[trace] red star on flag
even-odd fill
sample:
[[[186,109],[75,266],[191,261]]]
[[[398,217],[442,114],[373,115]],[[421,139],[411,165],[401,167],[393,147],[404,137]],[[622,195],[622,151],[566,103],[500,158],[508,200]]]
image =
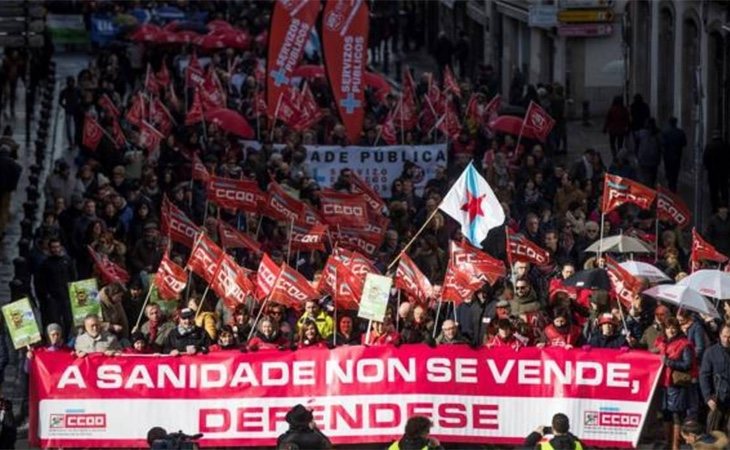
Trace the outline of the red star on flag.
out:
[[[461,210],[468,212],[469,222],[473,222],[477,216],[484,216],[482,209],[482,203],[483,199],[486,195],[475,197],[471,192],[467,191],[466,193],[467,197],[466,203],[462,205]]]

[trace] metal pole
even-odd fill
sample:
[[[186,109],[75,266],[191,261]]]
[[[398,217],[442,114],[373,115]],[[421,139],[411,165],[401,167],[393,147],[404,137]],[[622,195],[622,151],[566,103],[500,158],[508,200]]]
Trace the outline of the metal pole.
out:
[[[704,96],[702,90],[702,71],[701,66],[698,65],[695,72],[695,106],[696,110],[695,121],[695,134],[694,138],[695,142],[693,183],[694,187],[693,207],[695,220],[695,227],[702,230],[702,221],[703,217],[702,210],[702,198],[703,186],[702,182],[703,174],[702,155],[704,118],[702,101]]]
[[[26,77],[25,82],[26,94],[25,98],[26,108],[25,120],[26,136],[26,152],[29,151],[31,143],[31,123],[33,108],[30,79],[31,75],[31,67],[32,59],[31,55],[30,38],[29,34],[30,32],[30,2],[27,0],[24,2],[25,8],[25,38],[26,60]]]

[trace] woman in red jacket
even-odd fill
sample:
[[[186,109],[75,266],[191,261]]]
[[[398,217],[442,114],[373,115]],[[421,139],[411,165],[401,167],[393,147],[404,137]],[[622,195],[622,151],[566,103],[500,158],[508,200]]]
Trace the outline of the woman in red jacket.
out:
[[[299,330],[298,345],[298,349],[307,348],[328,348],[328,344],[322,338],[318,329],[315,321],[311,320],[306,320]]]
[[[218,335],[218,339],[216,344],[210,346],[209,350],[210,352],[231,351],[239,350],[239,347],[236,341],[235,335],[231,326],[229,325],[224,325]]]
[[[665,430],[667,434],[667,440],[673,450],[678,450],[680,443],[680,430],[686,411],[691,408],[691,400],[690,389],[695,389],[698,376],[698,370],[693,346],[684,334],[679,323],[675,317],[669,317],[665,323],[664,334],[656,338],[655,345],[663,358],[664,366],[659,383],[661,388],[663,416],[665,421]]]
[[[367,334],[362,334],[361,339],[363,345],[374,346],[395,345],[396,346],[400,345],[400,334],[394,329],[390,319],[385,319],[385,322],[372,322],[371,331],[369,335],[369,340]]]
[[[629,130],[630,118],[629,110],[625,107],[621,96],[615,96],[605,119],[603,132],[609,134],[610,148],[614,160],[618,151],[623,148],[625,137]]]
[[[247,350],[252,351],[265,350],[289,349],[289,341],[275,329],[273,321],[267,317],[265,317],[259,321],[258,330],[248,343]]]

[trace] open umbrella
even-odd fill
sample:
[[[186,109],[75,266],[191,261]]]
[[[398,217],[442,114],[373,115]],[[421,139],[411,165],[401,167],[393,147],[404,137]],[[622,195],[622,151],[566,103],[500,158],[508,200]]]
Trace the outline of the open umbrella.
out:
[[[658,268],[648,263],[637,261],[626,261],[619,264],[619,266],[627,270],[631,274],[636,276],[643,277],[653,284],[667,281],[671,281],[671,278]]]
[[[525,126],[523,130],[523,118],[506,115],[504,116],[500,116],[496,118],[489,123],[489,128],[494,132],[509,134],[517,136],[522,130],[522,138],[537,140],[538,138],[535,134],[533,128]]]
[[[244,50],[250,48],[252,40],[250,36],[246,33],[235,29],[222,29],[209,33],[218,37],[229,47]]]
[[[719,314],[715,308],[704,296],[687,286],[676,284],[674,285],[661,285],[655,286],[644,291],[642,293],[663,301],[676,305],[680,308],[690,310],[702,314],[709,315],[715,318],[719,318]]]
[[[723,300],[730,299],[730,274],[719,270],[700,270],[693,273],[680,281],[678,285],[686,286],[703,295],[717,299]]]
[[[563,286],[573,286],[585,289],[599,289],[607,291],[611,289],[611,284],[610,279],[605,269],[591,269],[575,273],[575,274],[563,281]]]
[[[221,49],[229,47],[220,36],[213,34],[207,34],[209,35],[199,36],[192,42],[204,49]]]
[[[598,240],[585,249],[586,252],[592,252],[597,253],[600,251],[607,253],[653,253],[653,250],[649,249],[643,242],[630,236],[622,235],[616,235],[603,238],[602,240]]]
[[[136,42],[162,42],[163,30],[156,25],[148,24],[144,24],[138,28],[129,35],[129,39]]]
[[[216,124],[222,129],[230,133],[249,139],[254,137],[254,131],[244,117],[234,110],[223,108],[204,112],[205,120]]]
[[[220,19],[216,19],[211,21],[206,24],[207,28],[212,31],[225,30],[231,30],[235,28],[228,22],[224,20]]]

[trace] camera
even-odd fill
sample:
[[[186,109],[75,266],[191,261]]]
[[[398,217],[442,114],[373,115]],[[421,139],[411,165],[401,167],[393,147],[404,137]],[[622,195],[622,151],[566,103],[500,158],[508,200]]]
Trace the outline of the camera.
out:
[[[543,435],[549,435],[553,434],[553,428],[551,427],[543,427]]]
[[[163,429],[155,426],[148,434],[148,441],[151,450],[197,450],[198,448],[197,444],[195,441],[201,438],[203,434],[188,435],[182,432],[181,430],[176,433],[168,433]]]

